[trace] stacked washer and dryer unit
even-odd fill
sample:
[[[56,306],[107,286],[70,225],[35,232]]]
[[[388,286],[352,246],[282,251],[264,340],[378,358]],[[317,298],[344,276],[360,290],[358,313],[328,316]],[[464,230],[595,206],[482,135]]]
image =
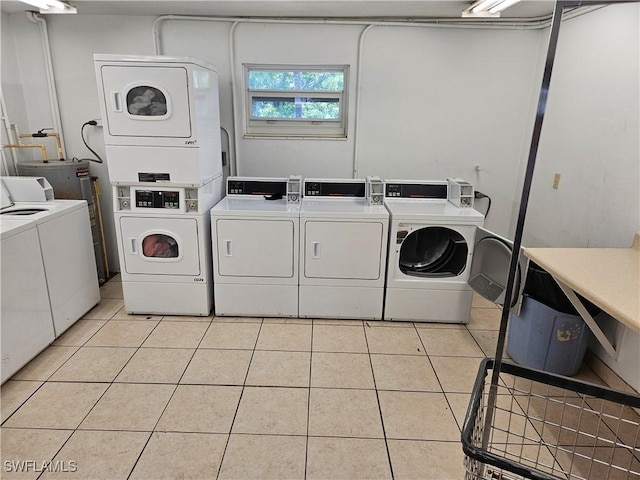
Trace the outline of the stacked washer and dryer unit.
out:
[[[110,181],[113,187],[113,204],[125,307],[128,313],[206,316],[211,312],[213,300],[212,287],[210,210],[223,196],[218,87],[218,78],[216,68],[194,58],[158,56],[128,56],[95,54],[95,62]]]

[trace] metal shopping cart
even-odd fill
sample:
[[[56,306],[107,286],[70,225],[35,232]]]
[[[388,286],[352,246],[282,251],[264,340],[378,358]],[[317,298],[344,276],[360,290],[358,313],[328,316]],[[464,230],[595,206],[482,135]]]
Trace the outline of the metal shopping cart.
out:
[[[474,387],[462,434],[466,473],[465,480],[507,480],[524,479],[547,480],[574,480],[595,479],[599,480],[640,479],[640,397],[560,376],[504,362],[501,366],[498,383],[493,387],[490,380],[495,361],[486,358],[481,364]]]
[[[470,401],[462,432],[462,444],[465,455],[465,480],[518,480],[522,479],[545,480],[640,480],[640,396],[620,392],[604,387],[502,361],[509,313],[514,287],[528,201],[545,110],[560,25],[564,8],[585,5],[623,3],[636,0],[578,0],[556,2],[550,29],[550,37],[524,182],[509,273],[505,288],[505,297],[495,359],[486,359],[481,363]]]

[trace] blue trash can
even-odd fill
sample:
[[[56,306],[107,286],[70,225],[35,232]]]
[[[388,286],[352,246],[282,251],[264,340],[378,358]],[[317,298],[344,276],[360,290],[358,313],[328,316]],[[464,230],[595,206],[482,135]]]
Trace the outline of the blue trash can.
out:
[[[520,316],[510,315],[507,351],[510,357],[518,364],[566,376],[573,376],[581,367],[591,333],[584,321],[579,315],[567,314],[554,309],[529,296],[524,296]]]
[[[516,363],[526,366],[565,376],[573,376],[580,368],[592,333],[564,293],[550,274],[531,261],[526,276],[522,306],[518,316],[510,315],[507,352]],[[581,301],[592,316],[601,310],[591,303],[581,298]]]

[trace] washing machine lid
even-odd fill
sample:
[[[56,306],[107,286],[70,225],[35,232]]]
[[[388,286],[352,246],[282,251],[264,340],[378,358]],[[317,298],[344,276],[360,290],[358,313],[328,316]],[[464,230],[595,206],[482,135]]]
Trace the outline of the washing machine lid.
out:
[[[423,221],[427,224],[436,224],[444,222],[448,222],[458,224],[473,224],[482,225],[484,221],[484,215],[473,208],[460,208],[445,200],[391,200],[387,198],[385,204],[391,215],[391,220],[408,221]]]
[[[477,228],[475,242],[468,283],[477,294],[499,305],[504,305],[506,289],[511,258],[513,253],[513,242],[490,231],[482,228]],[[511,307],[517,309],[521,301],[521,296],[528,267],[528,259],[524,255],[524,249],[520,248],[519,261],[511,301]]]
[[[28,218],[39,224],[50,221],[59,216],[87,206],[87,202],[83,200],[55,200],[43,202],[16,202],[13,206],[5,208],[0,211],[0,217],[13,218]]]

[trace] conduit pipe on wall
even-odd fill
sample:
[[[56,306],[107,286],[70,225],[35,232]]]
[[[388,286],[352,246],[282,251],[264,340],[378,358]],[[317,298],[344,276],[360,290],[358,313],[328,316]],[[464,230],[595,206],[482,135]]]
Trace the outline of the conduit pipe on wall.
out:
[[[235,43],[234,32],[239,23],[283,24],[340,25],[361,26],[365,27],[360,36],[357,55],[357,72],[356,101],[354,124],[354,144],[353,177],[358,174],[358,135],[359,131],[358,118],[360,107],[359,99],[362,82],[361,67],[364,39],[370,28],[382,26],[409,27],[491,29],[512,29],[519,30],[548,28],[553,20],[551,15],[531,19],[519,18],[497,21],[482,19],[470,19],[436,18],[419,21],[412,20],[402,21],[395,20],[391,21],[364,19],[341,20],[337,19],[296,19],[274,18],[244,17],[218,17],[179,15],[164,15],[156,18],[152,26],[152,32],[155,52],[156,56],[161,54],[160,25],[167,20],[200,21],[226,23],[232,23],[229,34],[229,49],[231,76],[232,97],[233,151],[233,163],[235,174],[238,174],[238,164],[237,155],[239,144],[236,121],[242,117],[238,111],[236,75],[235,68]],[[590,8],[577,8],[564,16],[565,20],[585,14],[604,6],[594,6]]]
[[[367,33],[377,25],[368,25],[363,30],[360,35],[358,46],[356,70],[357,80],[356,84],[355,105],[355,118],[353,119],[354,129],[354,148],[353,169],[352,174],[353,178],[357,178],[358,172],[359,144],[357,140],[359,136],[360,99],[362,80],[362,59],[364,47],[364,40]]]
[[[62,150],[63,158],[66,158],[65,147],[57,93],[50,45],[47,24],[45,20],[34,12],[28,11],[26,14],[28,20],[40,26],[43,51],[45,61],[45,65],[50,105],[54,131],[60,135],[60,141]]]
[[[230,173],[233,175],[238,175],[238,167],[237,154],[239,147],[238,135],[236,133],[238,129],[237,121],[243,117],[236,112],[238,102],[236,102],[237,94],[237,89],[235,67],[235,38],[234,36],[235,30],[239,23],[238,20],[231,25],[229,33],[229,54],[232,95],[231,98],[232,123],[233,127],[233,143],[233,151],[231,157],[234,161],[230,163]]]

